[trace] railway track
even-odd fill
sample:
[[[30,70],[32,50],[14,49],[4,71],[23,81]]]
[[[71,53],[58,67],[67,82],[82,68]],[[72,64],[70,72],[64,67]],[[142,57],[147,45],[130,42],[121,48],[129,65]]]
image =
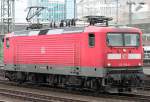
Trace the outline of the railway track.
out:
[[[119,96],[120,98],[125,99],[126,99],[137,102],[150,102],[150,96],[145,95],[141,94],[124,94],[123,96]]]
[[[0,95],[6,96],[19,99],[27,101],[40,102],[86,102],[88,101],[83,101],[75,99],[65,98],[63,98],[55,96],[56,97],[52,96],[39,94],[30,92],[28,92],[13,90],[4,88],[0,88]]]
[[[7,80],[1,80],[1,77],[0,79],[0,84],[13,86],[25,88],[31,88],[41,90],[45,90],[45,91],[47,90],[66,93],[76,94],[85,96],[89,97],[88,96],[103,98],[106,99],[110,98],[108,99],[124,100],[129,100],[137,102],[150,102],[150,96],[143,95],[127,94],[120,94],[122,95],[114,94],[99,94],[99,95],[91,93],[85,92],[71,91],[67,91],[63,89],[59,89],[47,87],[40,86],[39,88],[39,85],[27,84],[20,84],[13,82],[11,82]],[[73,99],[69,99],[57,97],[50,96],[46,95],[42,95],[35,93],[27,92],[12,90],[8,89],[0,88],[0,95],[1,95],[17,98],[24,100],[38,102],[57,102],[55,101],[62,102],[90,102],[88,101],[84,101]],[[0,76],[3,77],[3,76],[4,75]]]
[[[29,92],[19,91],[6,88],[0,88],[0,95],[8,96],[11,97],[20,99],[29,101],[40,102],[57,102],[55,101],[62,102],[90,102],[89,100],[85,101],[84,99],[84,101],[75,99],[70,99],[62,98],[55,96],[55,97],[53,96],[45,95]],[[79,93],[81,92],[76,93],[74,92],[70,92],[70,94],[75,94],[80,95],[82,96],[80,97],[85,96],[88,98],[90,96],[98,98],[102,98],[107,100],[108,99],[123,100],[135,102],[150,102],[150,96],[143,95],[137,94],[118,94],[120,95],[116,94],[105,94],[93,95],[93,93],[91,94],[87,93],[86,95],[86,91],[83,95],[83,92]],[[59,92],[59,90],[60,89],[47,88],[45,87],[41,88],[43,87],[37,88],[39,87],[35,87],[34,88],[38,89],[47,91],[45,90],[47,90]],[[5,84],[9,86],[9,85],[13,86],[18,87],[17,84],[10,82],[7,81],[3,82],[5,81],[0,81],[0,84],[4,84],[5,86]],[[19,87],[26,87],[23,85],[19,85]],[[32,88],[33,88],[33,87],[29,87],[31,86],[29,84],[28,88]],[[65,93],[69,93],[64,91],[62,92]],[[63,90],[60,90],[61,93],[62,91]],[[18,88],[13,88],[16,89]],[[97,102],[96,100],[95,102]]]

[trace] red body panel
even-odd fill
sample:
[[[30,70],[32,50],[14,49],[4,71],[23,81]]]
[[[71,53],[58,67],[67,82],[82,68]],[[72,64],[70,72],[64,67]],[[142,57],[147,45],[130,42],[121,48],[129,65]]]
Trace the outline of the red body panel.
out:
[[[133,47],[124,48],[127,50],[125,53],[122,51],[123,49],[122,47],[116,48],[108,47],[106,41],[106,36],[107,32],[139,32],[141,37],[141,32],[137,29],[134,28],[122,29],[110,27],[97,27],[91,26],[85,28],[84,32],[80,33],[72,34],[62,34],[31,36],[15,36],[9,37],[10,44],[10,48],[6,48],[6,40],[5,38],[4,47],[4,63],[7,64],[46,64],[64,66],[71,66],[92,67],[98,67],[96,68],[108,67],[107,64],[111,62],[111,67],[119,67],[134,66],[138,66],[139,63],[143,64],[141,59],[134,60],[136,59],[131,59],[125,58],[118,60],[108,60],[107,58],[107,54],[110,53],[119,53],[123,54],[123,53],[128,55],[130,53],[137,53],[141,54],[143,53],[142,44],[137,48]],[[95,33],[95,46],[93,47],[89,47],[88,42],[88,33],[92,33],[91,32]],[[140,41],[142,42],[141,38],[140,36]],[[6,38],[8,37],[7,35]]]

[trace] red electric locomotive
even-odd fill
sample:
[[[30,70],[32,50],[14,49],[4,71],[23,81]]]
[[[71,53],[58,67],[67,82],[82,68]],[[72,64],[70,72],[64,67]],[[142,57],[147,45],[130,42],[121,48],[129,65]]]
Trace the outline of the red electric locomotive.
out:
[[[4,53],[5,75],[9,80],[16,81],[25,82],[30,81],[28,82],[46,83],[52,85],[58,86],[75,87],[94,90],[98,91],[117,92],[122,92],[131,91],[137,87],[141,87],[143,80],[143,71],[142,67],[143,63],[142,59],[143,55],[142,40],[142,33],[139,29],[130,27],[125,27],[97,26],[92,25],[84,27],[65,27],[54,29],[46,29],[30,31],[15,32],[6,35],[4,39]],[[94,22],[89,22],[92,24]]]

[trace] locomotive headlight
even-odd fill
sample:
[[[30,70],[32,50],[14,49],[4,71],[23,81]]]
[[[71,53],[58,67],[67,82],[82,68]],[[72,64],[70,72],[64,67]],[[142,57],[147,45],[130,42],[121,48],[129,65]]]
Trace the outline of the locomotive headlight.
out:
[[[111,65],[111,63],[107,63],[107,66],[110,67]]]
[[[123,49],[123,52],[126,52],[126,49]]]
[[[143,64],[139,63],[137,64],[140,66]]]

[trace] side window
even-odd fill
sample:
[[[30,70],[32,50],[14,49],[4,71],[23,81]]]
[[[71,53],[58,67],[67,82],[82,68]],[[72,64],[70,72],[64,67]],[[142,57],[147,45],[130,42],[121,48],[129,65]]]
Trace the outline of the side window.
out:
[[[95,45],[95,34],[93,33],[89,33],[88,38],[88,42],[90,47],[94,47]]]
[[[10,45],[9,38],[6,38],[6,46],[8,49]]]

